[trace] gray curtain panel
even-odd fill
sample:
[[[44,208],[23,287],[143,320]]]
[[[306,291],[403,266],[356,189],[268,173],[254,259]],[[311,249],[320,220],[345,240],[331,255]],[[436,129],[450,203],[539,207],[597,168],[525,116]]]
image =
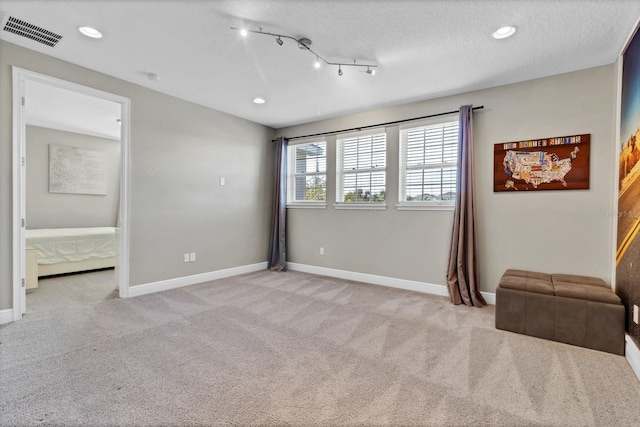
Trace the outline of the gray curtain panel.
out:
[[[458,165],[456,199],[447,280],[450,297],[452,302],[457,305],[463,303],[468,306],[482,306],[487,304],[480,292],[478,277],[475,188],[473,154],[473,111],[471,105],[460,106],[459,123]]]
[[[287,154],[288,140],[284,138],[279,138],[276,142],[276,161],[273,212],[269,250],[268,269],[275,271],[286,271],[286,205],[287,183]]]

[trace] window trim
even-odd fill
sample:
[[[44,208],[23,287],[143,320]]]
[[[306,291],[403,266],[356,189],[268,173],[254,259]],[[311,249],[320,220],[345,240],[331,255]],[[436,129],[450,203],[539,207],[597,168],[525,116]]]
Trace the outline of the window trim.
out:
[[[379,202],[338,202],[334,203],[334,209],[339,210],[386,210],[388,204]]]
[[[428,201],[406,201],[406,181],[407,171],[414,170],[439,169],[439,168],[455,166],[456,172],[456,182],[459,167],[458,162],[445,162],[433,165],[413,166],[406,166],[407,156],[407,145],[403,138],[403,133],[411,129],[442,125],[449,123],[458,123],[459,114],[455,113],[455,118],[449,117],[440,117],[428,120],[406,124],[400,127],[398,131],[399,143],[399,149],[398,198],[399,199],[396,205],[396,210],[454,210],[455,206],[455,199],[444,201],[440,200]]]
[[[296,201],[294,202],[287,202],[286,207],[288,209],[327,209],[327,203],[323,201]]]
[[[396,209],[400,211],[430,210],[439,211],[453,211],[455,208],[455,201],[434,201],[430,202],[420,201],[413,202],[409,201],[399,202],[396,205]]]

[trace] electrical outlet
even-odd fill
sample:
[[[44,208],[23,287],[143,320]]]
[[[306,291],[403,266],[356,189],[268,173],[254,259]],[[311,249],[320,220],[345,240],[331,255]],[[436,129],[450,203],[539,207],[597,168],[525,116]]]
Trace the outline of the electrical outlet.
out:
[[[325,254],[325,250],[324,247],[320,247],[319,251],[320,255],[324,255]]]
[[[188,253],[185,253],[184,256],[184,262],[186,263],[190,262],[190,257]]]
[[[635,324],[639,324],[639,310],[640,312],[638,305],[634,305],[633,308],[633,320]]]
[[[190,255],[190,262],[195,262],[196,260],[196,254],[195,252],[191,252]]]

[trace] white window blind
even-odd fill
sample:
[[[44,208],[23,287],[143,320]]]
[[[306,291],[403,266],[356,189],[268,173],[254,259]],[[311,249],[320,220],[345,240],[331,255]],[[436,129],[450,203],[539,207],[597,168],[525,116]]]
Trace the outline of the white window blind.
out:
[[[400,202],[430,202],[434,204],[453,204],[456,196],[456,185],[458,146],[458,122],[454,121],[404,129],[400,133],[401,152],[400,159],[400,189],[399,194]]]
[[[289,146],[288,189],[287,199],[289,203],[298,202],[314,202],[326,200],[326,141],[317,141],[309,143]]]
[[[337,140],[337,182],[336,201],[340,203],[380,203],[385,201],[386,170],[386,133],[378,133],[341,138]]]

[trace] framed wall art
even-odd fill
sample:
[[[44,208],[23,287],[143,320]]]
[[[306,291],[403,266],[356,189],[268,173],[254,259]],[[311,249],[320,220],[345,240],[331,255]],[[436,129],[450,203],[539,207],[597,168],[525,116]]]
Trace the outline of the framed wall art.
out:
[[[494,144],[494,192],[521,191],[565,190],[589,189],[590,143],[590,134],[565,136]]]
[[[49,144],[49,193],[85,194],[90,195],[106,195],[107,189],[106,156],[104,152],[53,144]]]
[[[638,264],[640,260],[640,120],[640,31],[637,27],[621,57],[622,69],[620,93],[620,113],[618,150],[619,162],[617,192],[617,209],[614,213],[617,218],[616,283],[615,290],[627,308],[626,329],[631,339],[626,349],[640,348],[640,325],[633,319],[640,305],[640,282],[638,278]]]

